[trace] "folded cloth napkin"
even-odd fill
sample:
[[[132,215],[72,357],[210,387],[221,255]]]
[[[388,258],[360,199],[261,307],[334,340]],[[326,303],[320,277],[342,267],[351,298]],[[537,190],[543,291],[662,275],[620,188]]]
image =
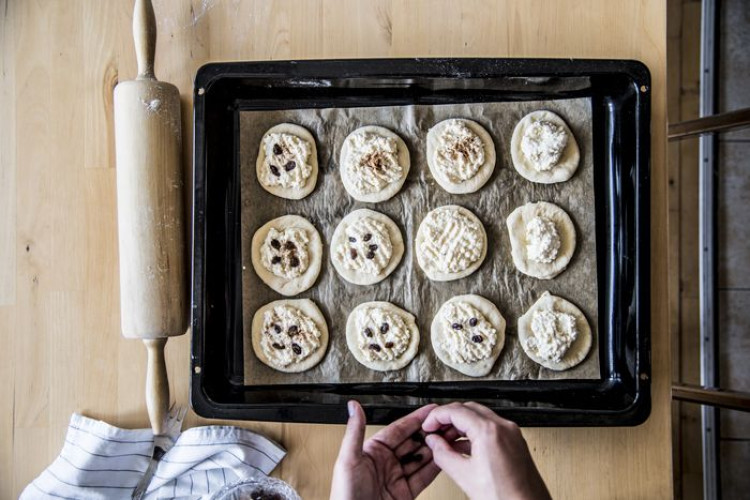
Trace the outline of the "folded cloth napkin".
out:
[[[42,499],[60,498],[83,499],[130,499],[136,486],[148,467],[153,452],[153,435],[150,429],[125,430],[73,413],[60,456],[31,483],[22,492],[20,499]],[[286,454],[285,449],[270,439],[249,430],[228,426],[206,426],[188,429],[180,434],[172,448],[161,458],[144,498],[148,500],[162,498],[200,498],[236,481],[269,474]]]

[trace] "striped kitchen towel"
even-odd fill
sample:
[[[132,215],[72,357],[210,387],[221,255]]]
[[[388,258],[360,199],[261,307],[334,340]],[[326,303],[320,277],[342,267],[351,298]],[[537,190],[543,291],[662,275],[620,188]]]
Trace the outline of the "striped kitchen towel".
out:
[[[125,430],[74,413],[71,419],[60,456],[31,483],[22,492],[20,499],[44,499],[59,498],[82,499],[130,499],[136,486],[148,467],[152,455],[153,437],[150,429]],[[200,498],[239,480],[268,475],[285,456],[286,450],[270,439],[249,430],[228,426],[205,426],[185,430],[159,462],[146,494],[145,499],[170,498]]]

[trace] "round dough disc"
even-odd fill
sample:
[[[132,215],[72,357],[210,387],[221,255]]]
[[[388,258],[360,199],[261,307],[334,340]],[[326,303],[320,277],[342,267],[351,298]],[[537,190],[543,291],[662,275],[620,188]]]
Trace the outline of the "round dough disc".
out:
[[[408,148],[406,144],[400,136],[388,129],[380,126],[369,125],[358,128],[349,134],[345,139],[341,148],[339,166],[340,174],[343,184],[348,193],[356,200],[363,202],[375,203],[387,200],[396,195],[401,189],[407,177],[410,167],[410,156]],[[347,159],[351,153],[350,148],[350,138],[355,134],[360,132],[367,132],[378,135],[391,138],[396,140],[398,149],[398,163],[403,169],[402,175],[400,179],[389,184],[380,191],[372,193],[359,193],[356,188],[354,183],[344,168]]]
[[[518,270],[527,275],[541,279],[552,279],[566,269],[574,253],[576,245],[576,234],[574,225],[568,214],[561,208],[549,202],[539,202],[535,203],[529,203],[517,208],[508,216],[507,225],[510,237],[512,255],[514,263]],[[549,263],[537,262],[527,258],[527,249],[526,228],[528,223],[537,216],[545,217],[553,221],[557,229],[561,242],[556,259]]]
[[[256,162],[256,178],[263,189],[272,194],[278,197],[294,200],[298,200],[304,198],[314,190],[316,185],[318,174],[318,164],[316,144],[315,139],[309,131],[298,125],[287,123],[282,123],[270,128],[262,137]],[[263,141],[265,137],[273,133],[284,133],[296,136],[306,141],[310,144],[311,151],[308,160],[311,167],[312,167],[310,175],[302,188],[285,188],[281,186],[268,186],[260,182],[261,175],[261,171],[264,167],[266,155],[263,146]]]
[[[548,369],[558,371],[566,370],[579,364],[585,359],[592,345],[592,332],[589,324],[581,310],[570,302],[560,297],[552,295],[548,292],[544,292],[534,305],[522,316],[518,320],[518,333],[520,342],[524,351],[529,358]],[[528,342],[534,335],[531,329],[531,324],[534,312],[540,310],[551,310],[566,313],[573,315],[576,319],[577,336],[560,362],[548,361],[537,356],[528,346]]]
[[[347,281],[359,285],[369,285],[377,283],[383,280],[393,272],[400,262],[404,253],[404,243],[402,235],[398,227],[392,219],[381,213],[367,209],[360,209],[352,212],[342,219],[333,234],[330,246],[330,256],[332,264],[341,277]],[[377,275],[368,274],[345,268],[334,256],[339,246],[348,242],[346,234],[347,227],[367,217],[373,218],[386,226],[392,246],[392,254],[387,266]]]
[[[346,333],[347,345],[350,351],[361,364],[373,370],[380,371],[388,371],[397,370],[402,368],[409,364],[416,355],[418,351],[420,338],[419,330],[416,324],[415,317],[410,313],[388,302],[381,302],[376,301],[359,304],[349,315],[346,326]],[[410,332],[410,336],[409,343],[407,348],[398,359],[390,361],[384,361],[378,360],[370,361],[363,356],[359,348],[357,340],[358,334],[356,324],[357,314],[363,309],[376,306],[380,307],[401,316]]]
[[[253,317],[251,331],[253,349],[258,359],[268,366],[278,371],[289,373],[296,373],[308,370],[317,365],[325,355],[328,346],[329,336],[327,324],[323,315],[315,303],[308,299],[282,299],[267,304],[258,309]],[[264,353],[260,343],[263,332],[263,321],[264,313],[277,306],[290,306],[296,308],[313,321],[321,333],[319,348],[300,363],[292,363],[284,367],[278,367],[273,365]]]
[[[468,276],[477,270],[481,265],[486,257],[487,249],[487,235],[484,226],[477,216],[467,209],[457,205],[446,205],[435,209],[428,213],[420,224],[417,232],[415,248],[418,264],[431,281],[447,281],[456,280]],[[456,273],[437,271],[428,271],[426,268],[426,261],[421,250],[422,244],[428,240],[425,222],[432,214],[441,210],[457,210],[475,221],[480,226],[483,242],[483,247],[479,259],[464,270]],[[446,240],[450,241],[453,235],[449,234],[444,234]]]
[[[553,112],[543,110],[529,113],[519,121],[514,130],[511,140],[511,155],[513,164],[518,173],[529,181],[545,184],[549,184],[567,181],[574,175],[579,165],[580,155],[579,147],[573,134],[563,119]],[[568,142],[556,166],[547,171],[538,171],[528,159],[521,149],[521,143],[526,130],[531,124],[540,121],[552,122],[563,128],[568,133]]]
[[[445,302],[436,313],[431,326],[431,340],[433,348],[438,358],[446,365],[466,375],[473,377],[479,377],[488,375],[504,347],[506,322],[496,306],[488,300],[478,295],[469,294],[454,297]],[[467,302],[478,310],[497,331],[497,341],[491,352],[490,357],[474,363],[462,363],[452,361],[441,346],[441,342],[445,338],[446,326],[441,320],[444,307],[453,302]]]
[[[466,194],[478,191],[490,178],[494,170],[496,162],[496,152],[494,143],[491,136],[482,125],[474,121],[466,119],[448,119],[440,122],[430,129],[427,136],[427,161],[431,174],[442,188],[446,191],[453,194]],[[452,182],[434,163],[434,157],[439,144],[439,138],[443,130],[453,121],[464,122],[468,128],[478,135],[485,147],[485,161],[473,177],[460,183]]]
[[[320,272],[322,260],[323,249],[321,237],[315,227],[308,221],[302,217],[295,215],[287,215],[272,220],[260,227],[253,236],[251,247],[251,260],[255,271],[264,283],[277,292],[285,296],[292,296],[300,293],[310,288],[315,282]],[[307,231],[309,236],[308,251],[310,256],[308,269],[301,275],[292,279],[288,279],[273,274],[264,267],[261,257],[261,248],[271,228],[275,228],[281,231],[294,227],[301,228]]]

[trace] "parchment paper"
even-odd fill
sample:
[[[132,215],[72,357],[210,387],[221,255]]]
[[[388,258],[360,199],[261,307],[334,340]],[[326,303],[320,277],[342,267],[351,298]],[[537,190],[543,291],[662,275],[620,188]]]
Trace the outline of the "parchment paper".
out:
[[[590,99],[445,105],[429,105],[265,111],[244,111],[240,113],[242,276],[245,384],[271,384],[445,381],[475,380],[440,363],[430,343],[430,325],[441,304],[454,295],[473,293],[484,296],[497,305],[507,322],[505,347],[486,380],[553,379],[600,379],[598,332],[598,321],[591,111]],[[250,341],[252,316],[261,305],[284,298],[266,286],[254,272],[251,261],[251,240],[255,231],[268,220],[287,214],[303,215],[318,229],[325,244],[321,274],[314,287],[294,298],[310,298],[319,306],[328,323],[330,338],[328,352],[319,366],[300,374],[284,374],[267,367],[256,358]],[[429,210],[448,204],[457,204],[472,210],[484,224],[488,237],[488,254],[480,269],[469,277],[446,283],[431,282],[418,266],[413,246],[419,224]],[[402,136],[411,153],[411,168],[403,188],[393,199],[375,204],[360,203],[350,198],[339,177],[339,152],[344,139],[352,130],[365,125],[382,125]],[[331,264],[329,244],[338,221],[353,210],[366,207],[385,213],[399,225],[407,247],[401,263],[387,279],[373,286],[352,285],[339,276]],[[570,300],[584,312],[592,328],[594,340],[591,351],[583,363],[567,371],[554,373],[527,358],[517,337],[517,320],[545,290]],[[512,261],[506,218],[517,206],[534,201],[550,201],[567,210],[577,229],[577,247],[568,269],[553,280],[536,280],[517,271]],[[443,119],[456,117],[474,119],[486,128],[495,141],[497,164],[491,179],[477,194],[449,195],[432,178],[425,159],[427,130]],[[421,337],[419,353],[405,369],[392,372],[375,372],[358,363],[346,346],[345,325],[348,314],[359,303],[376,300],[390,301],[416,315]],[[555,111],[568,123],[581,149],[581,162],[577,172],[569,182],[547,185],[532,183],[521,177],[512,166],[509,145],[514,126],[526,113],[541,109]],[[261,188],[256,178],[255,165],[261,137],[271,126],[284,122],[296,123],[308,129],[317,140],[320,170],[316,190],[305,199],[296,201],[277,198]]]

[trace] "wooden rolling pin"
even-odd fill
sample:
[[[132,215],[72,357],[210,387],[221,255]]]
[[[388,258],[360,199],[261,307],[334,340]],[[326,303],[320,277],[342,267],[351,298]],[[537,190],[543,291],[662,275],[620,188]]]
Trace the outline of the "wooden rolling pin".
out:
[[[169,389],[164,354],[167,337],[181,335],[186,331],[188,318],[187,284],[184,253],[183,178],[181,163],[181,128],[179,91],[173,84],[157,81],[154,72],[154,58],[156,42],[156,24],[151,0],[135,0],[133,28],[138,69],[137,80],[120,82],[114,90],[114,110],[116,153],[122,334],[127,338],[141,338],[148,349],[148,367],[146,383],[146,402],[154,435],[163,434],[163,423],[169,406]]]

